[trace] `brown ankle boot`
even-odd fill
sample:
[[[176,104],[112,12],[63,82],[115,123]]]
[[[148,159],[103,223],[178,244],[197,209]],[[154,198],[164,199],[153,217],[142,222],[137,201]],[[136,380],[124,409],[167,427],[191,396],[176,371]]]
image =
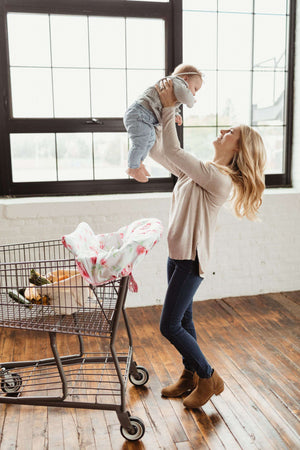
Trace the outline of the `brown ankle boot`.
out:
[[[184,369],[178,381],[177,382],[162,389],[161,394],[166,397],[178,397],[188,391],[193,390],[196,385],[196,382],[194,377],[194,373],[188,370]]]
[[[224,389],[224,383],[222,379],[215,370],[210,378],[198,378],[197,385],[190,395],[185,398],[183,402],[184,406],[188,408],[197,408],[203,406],[214,394],[219,395]]]

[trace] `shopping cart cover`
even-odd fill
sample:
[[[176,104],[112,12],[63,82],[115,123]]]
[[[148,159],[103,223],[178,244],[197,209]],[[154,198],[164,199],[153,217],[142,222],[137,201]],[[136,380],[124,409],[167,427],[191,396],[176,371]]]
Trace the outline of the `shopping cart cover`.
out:
[[[130,275],[129,289],[134,292],[138,290],[137,285],[133,278],[132,273],[133,269],[145,256],[149,251],[158,241],[162,235],[163,227],[161,221],[155,218],[144,218],[136,221],[127,226],[122,227],[118,231],[106,234],[95,235],[92,229],[87,223],[83,222],[78,225],[74,232],[62,237],[62,243],[75,257],[78,268],[83,278],[89,283],[93,285],[99,285],[119,277]]]

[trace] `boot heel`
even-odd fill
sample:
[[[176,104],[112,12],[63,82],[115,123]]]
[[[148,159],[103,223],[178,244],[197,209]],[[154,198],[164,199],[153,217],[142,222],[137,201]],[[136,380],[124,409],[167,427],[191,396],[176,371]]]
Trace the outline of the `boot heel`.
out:
[[[219,395],[224,391],[224,387],[223,387],[216,392],[215,391],[215,395]]]

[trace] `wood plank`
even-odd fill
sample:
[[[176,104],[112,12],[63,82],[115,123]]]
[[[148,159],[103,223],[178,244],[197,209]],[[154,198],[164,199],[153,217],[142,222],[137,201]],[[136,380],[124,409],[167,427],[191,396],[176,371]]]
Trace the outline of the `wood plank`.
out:
[[[224,447],[232,450],[241,448],[238,441],[229,428],[227,423],[223,416],[218,409],[217,409],[212,401],[207,402],[202,408],[205,414],[209,417],[211,422],[217,433]],[[224,401],[225,408],[229,409]]]
[[[255,389],[251,390],[252,398],[256,400],[260,399],[264,407],[264,413],[266,413],[266,407],[275,411],[276,419],[273,414],[269,414],[272,418],[272,423],[275,429],[280,429],[283,436],[291,439],[294,444],[297,440],[293,426],[290,427],[289,421],[293,421],[293,417],[288,413],[282,409],[282,405],[278,401],[274,395],[270,395],[270,391],[265,387],[263,381],[260,377],[265,378],[264,369],[257,365],[256,366],[256,371],[251,370],[251,359],[248,358],[252,356],[252,349],[244,350],[244,347],[247,346],[247,339],[243,339],[243,332],[242,327],[237,331],[236,336],[231,337],[231,331],[227,330],[227,338],[225,342],[222,332],[218,337],[214,332],[214,337],[218,345],[222,346],[222,355],[229,357],[224,359],[227,365],[229,361],[231,369],[233,370],[233,361],[239,371],[239,376],[245,375],[249,377],[247,384],[253,383],[260,395],[253,395],[256,394]],[[241,342],[243,342],[243,346],[236,346],[237,339]],[[246,387],[246,381],[243,387],[244,388]]]
[[[176,449],[179,450],[193,450],[193,448],[190,442],[188,441],[184,441],[182,442],[176,443]]]
[[[260,324],[258,320],[246,330],[244,325],[242,332],[245,332],[244,336],[248,344],[251,344],[252,350],[252,355],[256,360],[258,364],[263,364],[269,373],[268,378],[270,380],[274,379],[277,383],[281,384],[284,391],[290,396],[292,403],[295,395],[299,394],[300,383],[299,382],[299,369],[297,362],[298,357],[296,351],[291,351],[285,341],[283,344],[283,333],[278,334],[276,330]],[[248,307],[242,303],[233,310],[244,320],[244,312]],[[284,376],[290,379],[291,383],[282,382]],[[258,319],[257,312],[253,310],[252,317]],[[293,326],[290,322],[289,327]],[[221,301],[219,305],[224,304]]]
[[[294,319],[299,320],[300,318],[300,295],[298,295],[298,302],[295,301],[295,297],[293,301],[288,293],[270,293],[272,294],[268,294],[268,298],[270,298],[280,304],[282,308],[289,311],[289,312],[292,316]]]
[[[31,448],[32,450],[39,449],[44,450],[48,449],[48,412],[47,407],[43,406],[33,406],[32,430],[32,443]]]
[[[298,306],[300,303],[300,291],[290,291],[288,292],[281,292],[280,294],[285,296],[290,300],[297,304]]]
[[[90,412],[83,409],[75,409],[76,419],[76,426],[77,428],[79,447],[88,450],[93,450],[95,447],[93,428],[90,417]]]
[[[211,347],[210,351],[206,352],[208,359],[212,361],[214,366],[218,372],[220,367],[220,374],[224,379],[226,387],[223,393],[217,397],[213,397],[212,402],[216,409],[219,415],[232,433],[234,438],[242,448],[255,447],[257,441],[264,442],[263,436],[261,432],[257,427],[257,422],[254,422],[252,415],[248,413],[243,404],[240,400],[235,398],[230,388],[231,378],[227,385],[227,381],[223,375],[224,367],[221,358],[219,362],[216,354],[219,348],[219,344],[210,334],[206,334],[205,327],[200,332],[197,326],[200,348],[203,349],[202,341],[213,341]],[[205,411],[210,402],[205,405],[201,408]],[[215,331],[212,336],[216,336]],[[221,333],[223,337],[222,330]]]
[[[18,436],[20,409],[21,408],[18,404],[17,406],[13,405],[6,405],[6,411],[4,423],[2,430],[1,450],[8,450],[15,449]]]
[[[183,398],[169,399],[161,397],[161,388],[177,380],[183,368],[181,358],[175,348],[160,334],[159,325],[161,306],[127,309],[134,345],[134,360],[148,370],[150,377],[146,387],[136,387],[128,383],[126,394],[126,409],[144,421],[147,431],[140,442],[126,442],[120,434],[120,425],[115,411],[104,411],[36,406],[0,405],[0,450],[17,448],[50,449],[126,450],[167,448],[168,450],[266,448],[285,450],[292,448],[300,448],[299,409],[299,344],[297,340],[299,329],[297,321],[300,301],[300,291],[195,302],[194,307],[195,323],[200,347],[211,363],[224,379],[226,388],[220,396],[215,396],[202,408],[190,410],[183,407]],[[2,361],[39,358],[51,356],[48,333],[8,329],[0,329],[0,352]],[[79,352],[77,336],[57,334],[59,353],[66,354]],[[109,340],[88,337],[84,339],[88,351],[108,351]],[[119,327],[116,345],[120,351],[128,351],[128,339],[123,320]],[[88,385],[90,374],[83,383]]]
[[[62,419],[61,408],[52,407],[47,408],[48,412],[48,445],[49,449],[53,449],[64,450],[63,422]]]
[[[283,341],[283,328],[279,332],[275,326],[270,330],[270,327],[263,322],[259,321],[259,313],[256,312],[254,305],[252,306],[251,321],[251,325],[244,322],[249,312],[249,305],[243,305],[242,301],[239,306],[234,306],[237,302],[228,305],[228,300],[224,299],[218,303],[223,311],[226,310],[230,313],[235,315],[240,324],[243,322],[243,329],[247,334],[247,336],[256,336],[253,332],[254,328],[255,332],[261,336],[261,341],[267,346],[272,348],[272,354],[281,359],[285,369],[286,375],[294,374],[295,369],[297,372],[298,367],[294,360],[296,355],[295,350],[289,350],[289,347]],[[298,377],[293,377],[293,381],[296,382]],[[272,343],[275,338],[276,345],[275,347]],[[278,351],[281,347],[283,351]],[[286,368],[290,368],[287,372]],[[239,307],[239,310],[235,309]]]
[[[16,443],[16,448],[26,448],[28,442],[32,442],[33,438],[33,426],[34,406],[27,406],[23,405],[20,409],[17,440]]]
[[[1,404],[0,407],[0,447],[1,449],[1,445],[3,437],[4,425],[7,412],[7,405],[5,404]]]
[[[95,448],[101,448],[109,450],[112,450],[111,443],[108,431],[104,413],[103,411],[92,411],[90,414],[90,418],[94,436]]]

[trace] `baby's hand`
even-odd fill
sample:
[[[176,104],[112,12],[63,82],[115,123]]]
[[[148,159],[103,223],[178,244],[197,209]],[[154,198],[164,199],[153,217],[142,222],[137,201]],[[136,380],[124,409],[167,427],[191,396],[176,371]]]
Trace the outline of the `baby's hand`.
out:
[[[157,91],[161,101],[163,107],[173,107],[175,106],[177,101],[173,90],[173,81],[166,78],[161,81],[160,86],[156,84],[155,87],[156,91]]]
[[[182,119],[181,115],[176,115],[175,118],[175,123],[180,126],[181,126],[183,122]]]

